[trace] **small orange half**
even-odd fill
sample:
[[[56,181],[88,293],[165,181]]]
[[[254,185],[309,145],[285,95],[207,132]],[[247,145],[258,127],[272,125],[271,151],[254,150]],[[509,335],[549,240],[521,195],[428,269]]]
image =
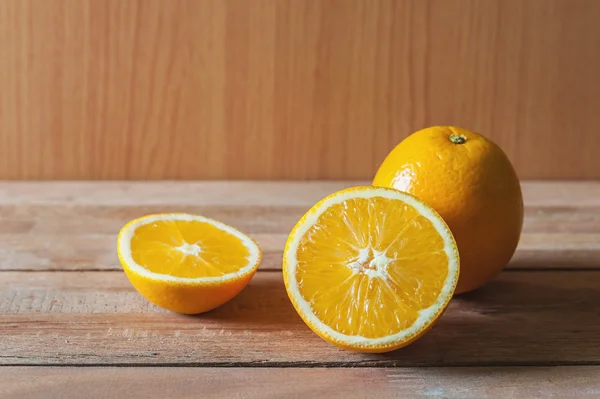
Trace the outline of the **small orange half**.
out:
[[[245,287],[258,268],[262,255],[259,247],[251,238],[234,228],[218,221],[197,215],[175,213],[150,215],[133,220],[123,227],[118,236],[117,251],[122,266],[132,285],[149,301],[161,307],[180,313],[193,314],[205,312],[221,305],[233,298]]]
[[[348,349],[367,352],[386,352],[405,346],[423,335],[443,313],[453,295],[459,275],[459,256],[453,236],[441,217],[430,207],[416,197],[393,189],[369,187],[353,187],[335,193],[322,200],[309,210],[294,227],[286,243],[283,262],[284,279],[288,295],[301,318],[320,337],[333,344]]]

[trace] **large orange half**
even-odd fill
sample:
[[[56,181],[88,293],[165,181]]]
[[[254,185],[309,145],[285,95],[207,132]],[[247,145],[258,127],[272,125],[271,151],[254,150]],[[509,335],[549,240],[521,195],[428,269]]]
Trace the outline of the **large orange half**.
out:
[[[352,350],[372,352],[390,351],[406,345],[423,335],[443,313],[453,295],[459,275],[459,256],[452,234],[440,216],[430,207],[414,196],[392,189],[369,187],[353,187],[335,193],[322,200],[309,210],[294,227],[286,243],[283,262],[284,279],[288,295],[301,318],[318,335],[331,343]]]

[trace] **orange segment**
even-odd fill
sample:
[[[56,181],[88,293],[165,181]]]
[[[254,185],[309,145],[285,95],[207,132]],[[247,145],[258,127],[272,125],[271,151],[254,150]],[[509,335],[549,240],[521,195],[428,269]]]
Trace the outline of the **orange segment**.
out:
[[[174,220],[158,220],[153,223],[138,227],[131,241],[131,250],[133,259],[136,263],[153,272],[178,277],[193,278],[222,276],[236,271],[245,266],[250,253],[247,247],[234,235],[218,228],[207,222]]]
[[[319,335],[330,342],[346,348],[368,351],[387,351],[403,346],[420,336],[442,313],[453,293],[458,276],[458,255],[452,235],[439,215],[420,200],[398,191],[371,187],[355,187],[335,193],[315,205],[297,224],[288,239],[284,256],[284,278],[288,294],[300,316]]]
[[[125,272],[136,289],[150,301],[162,307],[181,313],[200,313],[220,305],[235,296],[247,283],[257,269],[261,256],[260,249],[250,238],[233,228],[217,221],[200,216],[183,214],[162,214],[148,216],[132,221],[121,230],[118,240],[118,253]]]

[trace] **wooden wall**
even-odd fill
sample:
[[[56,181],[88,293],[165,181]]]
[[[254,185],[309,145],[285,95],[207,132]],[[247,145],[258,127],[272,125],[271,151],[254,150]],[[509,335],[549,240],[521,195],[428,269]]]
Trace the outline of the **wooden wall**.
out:
[[[408,133],[428,125],[455,124],[487,134],[506,150],[523,178],[600,178],[600,0],[89,0],[0,0],[0,178],[17,179],[312,178],[370,178],[387,152]]]

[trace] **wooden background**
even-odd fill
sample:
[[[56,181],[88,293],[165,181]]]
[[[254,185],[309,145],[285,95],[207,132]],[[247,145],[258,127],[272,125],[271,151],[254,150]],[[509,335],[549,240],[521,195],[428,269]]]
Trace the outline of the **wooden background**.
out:
[[[600,178],[599,134],[600,108],[600,0],[337,0],[0,0],[0,179],[37,179],[290,178],[309,179],[370,178],[387,152],[408,133],[432,124],[455,124],[481,132],[498,142],[513,160],[522,178]]]

